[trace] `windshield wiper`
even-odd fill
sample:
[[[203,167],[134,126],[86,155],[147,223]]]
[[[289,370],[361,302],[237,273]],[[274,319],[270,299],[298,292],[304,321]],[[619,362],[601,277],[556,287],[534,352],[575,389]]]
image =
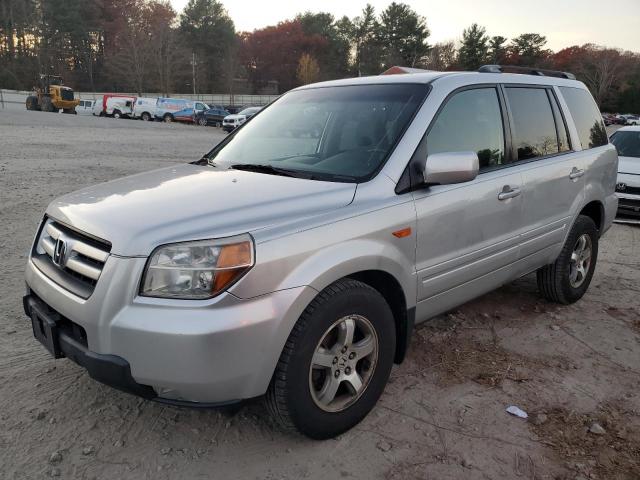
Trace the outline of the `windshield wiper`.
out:
[[[308,178],[307,174],[293,170],[284,169],[279,167],[275,167],[271,165],[263,164],[233,164],[230,168],[238,170],[241,170],[267,174],[284,176],[298,178]]]

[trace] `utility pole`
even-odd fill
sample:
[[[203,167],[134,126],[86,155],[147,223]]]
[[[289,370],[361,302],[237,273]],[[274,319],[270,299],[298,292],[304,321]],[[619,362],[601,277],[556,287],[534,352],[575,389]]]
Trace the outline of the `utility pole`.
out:
[[[193,95],[196,96],[196,55],[194,51],[192,54],[192,59],[191,63],[192,67],[192,77]]]

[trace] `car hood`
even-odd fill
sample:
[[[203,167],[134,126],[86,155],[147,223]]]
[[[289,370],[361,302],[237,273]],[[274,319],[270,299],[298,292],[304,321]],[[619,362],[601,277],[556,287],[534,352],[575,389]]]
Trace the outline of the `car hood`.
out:
[[[243,120],[247,117],[244,115],[235,114],[231,114],[224,117],[224,120]]]
[[[147,256],[158,245],[179,241],[223,237],[255,231],[296,219],[314,216],[349,204],[353,200],[356,184],[317,181],[235,170],[220,170],[209,167],[186,164],[135,175],[90,187],[62,196],[50,204],[47,210],[49,216],[88,234],[111,242],[113,254],[124,256]]]
[[[632,157],[628,157],[620,156],[619,159],[618,169],[618,173],[622,173],[640,175],[640,158]]]

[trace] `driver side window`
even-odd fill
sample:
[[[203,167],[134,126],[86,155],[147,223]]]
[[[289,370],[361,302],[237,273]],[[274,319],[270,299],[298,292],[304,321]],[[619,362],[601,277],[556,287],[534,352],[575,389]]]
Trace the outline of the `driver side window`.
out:
[[[450,152],[472,151],[478,154],[480,170],[485,170],[505,163],[505,142],[501,109],[496,89],[492,87],[467,90],[455,94],[447,102],[432,125],[427,137],[427,154]]]

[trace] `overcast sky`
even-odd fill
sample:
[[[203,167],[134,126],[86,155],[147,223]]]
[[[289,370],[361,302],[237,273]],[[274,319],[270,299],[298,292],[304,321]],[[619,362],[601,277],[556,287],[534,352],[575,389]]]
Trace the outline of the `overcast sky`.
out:
[[[460,39],[463,29],[474,22],[486,27],[489,35],[502,35],[509,38],[528,32],[541,33],[547,37],[549,47],[556,50],[575,44],[594,43],[637,51],[640,51],[640,0],[416,0],[404,0],[415,10],[426,18],[431,32],[430,43]],[[250,31],[294,17],[296,13],[306,11],[328,11],[337,18],[346,15],[352,18],[360,13],[368,1],[342,0],[222,0],[238,30]],[[378,13],[383,10],[392,0],[369,0]],[[189,0],[170,0],[178,12]]]

